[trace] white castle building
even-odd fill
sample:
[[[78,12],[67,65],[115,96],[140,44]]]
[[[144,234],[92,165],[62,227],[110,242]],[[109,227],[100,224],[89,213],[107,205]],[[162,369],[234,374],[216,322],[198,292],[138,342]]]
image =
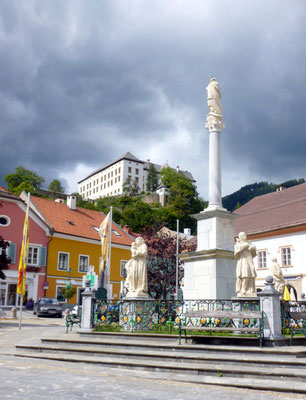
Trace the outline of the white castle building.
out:
[[[94,200],[103,197],[122,195],[123,193],[124,184],[128,181],[137,185],[139,193],[146,191],[147,174],[150,166],[153,165],[158,173],[160,173],[161,169],[168,166],[168,164],[162,165],[151,163],[150,160],[142,161],[129,152],[127,152],[113,161],[97,170],[93,171],[90,175],[78,182],[78,193],[86,200]],[[194,181],[193,175],[189,172],[180,170],[178,166],[176,170],[181,173],[190,180]]]

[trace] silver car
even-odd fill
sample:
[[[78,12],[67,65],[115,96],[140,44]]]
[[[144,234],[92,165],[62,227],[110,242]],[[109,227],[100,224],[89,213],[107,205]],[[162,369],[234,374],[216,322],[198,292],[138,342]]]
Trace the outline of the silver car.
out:
[[[63,313],[62,307],[61,305],[56,298],[42,297],[34,304],[34,308],[33,313],[38,315],[37,316],[39,317],[44,316],[56,316],[60,318],[62,317]]]

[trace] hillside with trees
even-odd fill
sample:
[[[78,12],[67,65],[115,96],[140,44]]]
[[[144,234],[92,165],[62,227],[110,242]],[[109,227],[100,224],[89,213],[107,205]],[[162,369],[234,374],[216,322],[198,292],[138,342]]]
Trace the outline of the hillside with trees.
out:
[[[265,182],[262,182],[246,185],[230,195],[223,197],[222,201],[225,208],[230,211],[233,211],[246,203],[251,200],[255,197],[259,196],[276,191],[277,187],[282,186],[287,188],[301,184],[306,182],[303,178],[299,178],[301,179],[297,179],[286,181],[281,184],[277,184]]]

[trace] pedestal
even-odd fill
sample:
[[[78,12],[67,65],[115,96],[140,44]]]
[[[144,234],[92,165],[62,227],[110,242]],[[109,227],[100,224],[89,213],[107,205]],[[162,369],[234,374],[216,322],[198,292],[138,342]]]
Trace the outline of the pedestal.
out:
[[[93,321],[93,297],[94,293],[93,293],[88,286],[82,294],[82,309],[81,326],[80,331],[83,332],[90,332],[92,331]]]
[[[184,299],[230,299],[235,295],[236,273],[236,262],[234,259],[234,221],[238,216],[218,207],[211,207],[194,216],[198,221],[198,239],[196,252],[183,253],[179,256],[184,262]]]
[[[266,278],[265,287],[263,291],[258,293],[258,297],[260,298],[261,309],[264,315],[264,341],[265,345],[275,346],[286,345],[286,340],[281,331],[282,327],[281,320],[280,293],[275,290],[272,276],[267,276]]]

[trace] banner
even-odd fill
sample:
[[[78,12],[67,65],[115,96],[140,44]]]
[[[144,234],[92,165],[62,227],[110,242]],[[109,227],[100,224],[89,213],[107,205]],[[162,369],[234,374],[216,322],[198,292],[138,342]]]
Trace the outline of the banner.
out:
[[[26,270],[27,257],[27,253],[29,242],[29,208],[27,205],[27,209],[25,214],[25,218],[23,230],[23,237],[19,261],[18,277],[17,292],[18,294],[25,295]],[[28,205],[29,203],[29,196],[28,198]]]
[[[100,264],[99,268],[100,272],[99,287],[104,287],[104,279],[106,268],[108,258],[109,244],[109,240],[111,221],[111,212],[109,212],[101,224],[99,229],[99,233],[101,240],[101,255],[102,255]]]
[[[289,286],[285,286],[284,293],[283,297],[284,301],[291,301],[290,293],[288,287]]]

